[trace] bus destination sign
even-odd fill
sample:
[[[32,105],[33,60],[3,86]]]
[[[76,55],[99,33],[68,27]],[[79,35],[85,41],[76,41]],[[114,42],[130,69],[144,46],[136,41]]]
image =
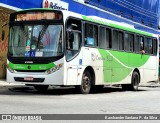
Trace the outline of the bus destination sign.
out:
[[[28,12],[30,13],[17,14],[15,20],[16,21],[28,21],[43,20],[58,20],[62,19],[62,15],[60,13],[52,12]]]

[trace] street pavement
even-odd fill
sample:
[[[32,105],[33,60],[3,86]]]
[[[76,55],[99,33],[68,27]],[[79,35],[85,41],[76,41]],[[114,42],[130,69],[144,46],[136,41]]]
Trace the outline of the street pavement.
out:
[[[23,85],[25,84],[15,83],[9,83],[5,80],[7,79],[0,79],[0,86],[12,86],[16,85],[14,86],[19,85]],[[142,85],[140,86],[143,87],[160,87],[160,81],[158,82],[153,82]]]
[[[159,104],[160,100],[159,96],[160,94],[160,88],[159,83],[151,83],[147,86],[151,87],[139,87],[139,91],[135,92],[129,91],[124,91],[119,87],[106,87],[99,91],[91,94],[86,95],[80,94],[73,88],[51,88],[43,93],[38,92],[32,87],[24,87],[23,84],[11,84],[6,82],[6,80],[0,80],[0,113],[3,114],[60,114],[159,114],[160,108]],[[136,120],[130,120],[130,122],[135,123],[143,123],[145,120],[140,121]],[[122,123],[129,123],[129,119],[125,121],[119,121]],[[145,122],[151,123],[155,122],[153,120],[149,120]],[[92,123],[97,123],[97,121],[93,121]],[[103,122],[107,122],[109,121],[100,121]],[[68,123],[72,122],[68,120]],[[60,120],[59,123],[63,123]],[[54,120],[50,122],[53,123]],[[79,122],[84,122],[83,120]],[[56,123],[59,121],[55,121]],[[118,121],[114,121],[116,122],[118,123]],[[14,122],[17,123],[17,121]],[[64,122],[67,123],[67,121]]]

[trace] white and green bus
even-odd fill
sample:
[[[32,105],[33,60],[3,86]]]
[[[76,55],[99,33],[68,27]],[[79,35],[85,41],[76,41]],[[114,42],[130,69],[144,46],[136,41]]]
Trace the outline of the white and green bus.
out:
[[[158,33],[153,33],[136,29],[133,25],[109,20],[93,16],[87,16],[63,10],[39,9],[32,9],[15,12],[10,15],[10,31],[8,49],[7,74],[7,82],[12,83],[22,83],[28,85],[32,85],[39,91],[43,91],[47,90],[48,86],[75,86],[82,94],[88,94],[94,87],[94,89],[108,85],[122,85],[122,89],[136,91],[139,85],[145,83],[158,80],[158,62],[159,58],[158,49]],[[142,26],[144,28],[148,27]]]

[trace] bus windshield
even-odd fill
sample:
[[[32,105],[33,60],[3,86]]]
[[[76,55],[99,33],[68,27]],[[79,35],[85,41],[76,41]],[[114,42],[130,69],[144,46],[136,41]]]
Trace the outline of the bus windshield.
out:
[[[27,24],[20,24],[18,25],[11,25],[10,32],[9,44],[9,48],[8,55],[14,57],[51,57],[58,56],[63,54],[63,49],[62,34],[62,30],[63,26],[61,25],[52,25],[44,24],[46,25]]]

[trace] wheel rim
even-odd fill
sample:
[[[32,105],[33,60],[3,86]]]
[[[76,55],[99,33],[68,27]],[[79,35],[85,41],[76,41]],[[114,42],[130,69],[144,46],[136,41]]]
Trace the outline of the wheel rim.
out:
[[[90,89],[90,81],[91,81],[89,77],[88,76],[84,74],[83,76],[82,83],[82,89],[84,92],[88,92]]]

